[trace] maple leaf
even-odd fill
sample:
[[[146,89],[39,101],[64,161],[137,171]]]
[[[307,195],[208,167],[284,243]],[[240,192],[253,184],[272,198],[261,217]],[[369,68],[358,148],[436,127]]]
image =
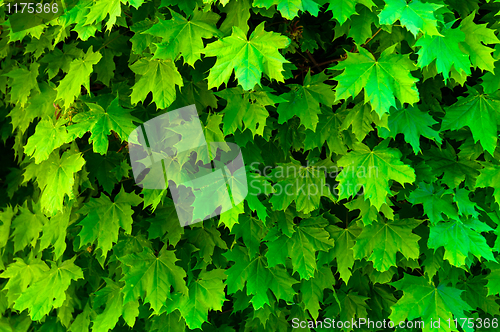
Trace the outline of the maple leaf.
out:
[[[438,22],[434,14],[437,10],[443,7],[443,5],[431,3],[425,3],[418,0],[412,0],[409,4],[404,0],[385,0],[386,5],[383,10],[379,13],[380,24],[390,25],[399,20],[402,26],[406,27],[416,38],[419,32],[421,32],[425,35],[433,36],[434,35],[441,35],[437,29],[437,24]]]
[[[477,178],[476,185],[477,188],[482,188],[491,187],[495,189],[493,195],[498,205],[500,206],[500,166],[496,165],[488,165],[480,170],[480,174]]]
[[[173,251],[166,250],[166,245],[156,257],[150,248],[144,247],[142,252],[132,253],[118,259],[129,268],[125,273],[122,280],[125,284],[123,291],[123,302],[125,305],[129,302],[141,297],[145,302],[150,304],[155,313],[158,313],[162,306],[166,305],[166,301],[170,296],[170,288],[173,287],[175,291],[184,294],[188,294],[188,289],[185,282],[186,272],[174,263],[178,260]]]
[[[106,31],[110,30],[116,22],[117,17],[121,15],[121,8],[122,0],[104,0],[96,2],[92,2],[92,5],[87,8],[91,8],[86,17],[85,25],[91,25],[95,23],[101,23],[109,14],[109,18],[106,24]]]
[[[465,180],[466,186],[474,187],[476,177],[479,175],[480,164],[476,160],[472,160],[459,155],[458,157],[452,145],[447,142],[445,149],[433,147],[423,155],[427,165],[431,166],[433,175],[438,177],[443,175],[441,182],[452,188],[456,188]]]
[[[354,253],[354,258],[359,259],[366,258],[373,263],[373,267],[381,272],[388,271],[391,266],[396,266],[396,253],[401,252],[407,259],[418,259],[420,252],[418,242],[420,237],[411,232],[422,222],[414,219],[405,219],[383,222],[380,218],[379,221],[363,227],[361,234],[356,239],[356,243],[352,249]]]
[[[485,93],[488,94],[493,94],[499,90],[500,90],[500,63],[498,63],[495,67],[494,71],[485,73],[481,78],[482,80],[481,86],[483,87]]]
[[[131,101],[134,104],[140,101],[144,101],[149,93],[151,92],[153,97],[153,102],[155,102],[158,108],[167,108],[175,99],[176,91],[175,86],[183,87],[183,80],[172,60],[149,60],[145,58],[141,58],[129,67],[136,75],[136,82],[132,88]]]
[[[227,106],[223,111],[224,115],[223,126],[223,131],[224,135],[234,134],[237,129],[243,131],[247,129],[251,131],[253,136],[258,135],[263,136],[266,121],[269,116],[266,106],[273,106],[278,103],[287,101],[281,97],[276,96],[272,94],[273,90],[267,87],[261,88],[257,86],[255,90],[247,92],[238,86],[238,87],[227,89],[216,93],[217,96],[227,100]]]
[[[362,186],[365,197],[369,199],[371,204],[379,210],[383,203],[387,203],[387,197],[390,193],[389,186],[389,180],[397,181],[402,184],[415,182],[415,172],[410,166],[406,165],[400,161],[402,155],[399,150],[388,147],[389,141],[385,140],[372,150],[367,146],[362,143],[355,144],[352,151],[343,156],[337,162],[338,166],[343,167],[342,171],[338,174],[337,178],[339,182],[339,199],[353,197]],[[375,172],[371,171],[375,168]]]
[[[283,64],[288,62],[277,50],[287,47],[290,42],[288,38],[277,33],[264,31],[264,22],[257,26],[248,39],[243,31],[234,25],[231,36],[226,37],[207,45],[203,52],[206,56],[210,57],[217,56],[216,64],[211,68],[208,78],[208,84],[209,88],[218,87],[223,83],[227,84],[233,71],[238,82],[246,91],[254,88],[256,84],[260,85],[260,80],[263,73],[279,82],[284,82],[283,72]]]
[[[214,310],[221,311],[223,303],[226,301],[225,296],[225,289],[226,285],[222,281],[228,277],[224,273],[225,270],[221,269],[215,269],[210,271],[202,270],[196,279],[191,281],[189,285],[189,294],[181,297],[176,301],[175,306],[181,313],[190,329],[201,328],[202,324],[207,320],[209,310]]]
[[[334,247],[326,253],[320,252],[318,256],[318,262],[331,263],[335,258],[337,263],[337,269],[340,275],[340,278],[347,284],[352,275],[352,271],[355,260],[354,256],[354,252],[352,249],[355,244],[356,239],[363,230],[352,221],[347,228],[343,228],[333,225],[328,226],[327,230],[334,241]],[[327,215],[328,219],[332,218],[339,219],[332,215]]]
[[[459,97],[458,101],[445,109],[446,113],[442,122],[441,131],[450,129],[457,130],[466,126],[470,128],[475,143],[479,141],[484,150],[488,151],[493,156],[497,143],[497,128],[500,118],[500,100],[495,99],[480,93],[474,89],[469,89],[469,95],[466,97]]]
[[[81,246],[98,240],[97,248],[102,249],[102,259],[105,259],[107,253],[111,248],[113,242],[117,242],[119,229],[124,229],[126,234],[130,234],[132,230],[132,216],[133,212],[132,207],[141,203],[142,199],[134,193],[129,193],[125,192],[123,186],[120,191],[116,196],[113,203],[108,196],[102,193],[99,198],[92,198],[78,211],[86,217],[78,224],[83,227],[79,233]]]
[[[488,281],[487,285],[488,291],[488,295],[500,294],[500,264],[497,263],[499,262],[486,262],[487,266],[490,270],[490,272],[486,277]]]
[[[267,267],[266,259],[262,256],[258,255],[250,260],[246,248],[240,246],[236,246],[222,255],[236,263],[224,272],[228,275],[226,282],[228,292],[233,293],[244,288],[246,283],[247,295],[253,295],[250,301],[253,305],[254,309],[262,308],[265,304],[270,304],[270,300],[266,290],[271,290],[278,299],[282,299],[286,301],[292,301],[293,297],[296,293],[292,287],[297,281],[289,275],[285,268],[277,267]]]
[[[364,5],[369,8],[376,5],[370,0],[331,0],[327,9],[332,11],[333,17],[335,19],[341,24],[343,24],[354,15],[360,15],[356,11],[355,7],[358,3]]]
[[[64,124],[68,123],[66,119],[60,119],[55,122],[50,117],[44,117],[37,125],[34,134],[29,138],[27,143],[24,148],[26,154],[35,158],[35,163],[38,164],[43,161],[47,160],[53,151],[62,145],[70,141],[71,139]],[[40,144],[43,140],[46,144]]]
[[[379,132],[380,136],[385,138],[390,137],[396,138],[396,135],[401,133],[404,134],[405,141],[411,145],[415,154],[417,154],[421,151],[420,146],[420,137],[425,137],[433,140],[440,144],[443,142],[438,132],[430,127],[437,123],[428,113],[420,111],[417,105],[413,106],[414,107],[401,108],[391,112],[388,119],[388,123],[389,131],[382,127]]]
[[[73,140],[77,137],[83,137],[84,134],[89,131],[92,133],[89,139],[93,144],[93,151],[102,155],[106,154],[109,146],[108,136],[113,130],[123,140],[128,139],[129,134],[136,128],[135,122],[140,123],[141,121],[130,114],[130,111],[120,106],[118,97],[116,97],[105,110],[99,104],[91,103],[85,103],[89,107],[89,111],[79,113],[74,116],[72,120],[74,124],[67,127],[70,140]]]
[[[166,59],[175,60],[180,53],[183,57],[185,62],[194,67],[194,63],[201,58],[201,54],[204,48],[203,39],[209,39],[214,36],[221,37],[221,32],[215,27],[220,17],[218,14],[211,12],[204,12],[200,10],[194,11],[188,20],[174,11],[170,10],[172,18],[165,20],[160,19],[160,21],[141,34],[150,34],[162,38],[162,42],[158,44],[153,59]]]
[[[65,209],[59,212],[54,216],[44,223],[41,230],[42,231],[42,235],[40,239],[40,249],[44,249],[52,245],[54,249],[54,257],[56,260],[60,258],[64,252],[66,248],[66,243],[65,241],[67,229],[71,215],[70,211],[67,207]]]
[[[449,194],[449,191],[442,188],[436,188],[436,184],[427,184],[423,182],[419,182],[415,190],[410,193],[408,201],[414,204],[422,203],[423,205],[424,211],[427,215],[432,225],[436,225],[440,221],[446,220],[442,217],[442,213],[449,218],[457,219],[458,217],[457,208],[452,204],[451,197],[444,195]]]
[[[453,265],[459,267],[465,264],[467,258],[471,253],[479,259],[482,257],[488,260],[495,260],[491,249],[488,245],[485,238],[481,234],[481,232],[488,232],[494,230],[486,224],[474,218],[461,218],[445,222],[441,222],[430,227],[430,231],[428,243],[429,248],[437,249],[442,245],[445,249],[444,259],[446,259]]]
[[[24,107],[28,100],[28,98],[33,91],[37,91],[40,92],[39,86],[37,81],[38,71],[40,65],[34,61],[27,70],[24,66],[11,70],[1,75],[9,78],[8,84],[11,89],[10,92],[10,102],[14,104],[18,104],[22,107]]]
[[[276,266],[277,264],[281,264],[285,265],[285,260],[287,256],[291,258],[294,273],[298,272],[302,280],[312,278],[317,270],[316,255],[317,251],[327,251],[334,247],[334,241],[330,238],[330,234],[324,229],[327,224],[326,220],[322,217],[315,217],[317,218],[303,219],[298,227],[294,227],[293,233],[291,237],[278,233],[274,230],[269,232],[266,237],[268,249],[266,255],[270,267]]]
[[[98,308],[105,305],[105,309],[100,313],[95,316],[92,320],[92,332],[106,332],[113,329],[122,315],[124,319],[130,327],[133,327],[135,320],[139,313],[138,309],[139,305],[138,301],[133,301],[129,302],[125,305],[123,305],[123,294],[121,285],[109,278],[103,278],[106,283],[106,286],[95,293],[95,297],[93,305],[93,308]]]
[[[446,24],[442,30],[440,35],[425,35],[417,40],[415,46],[421,47],[417,53],[419,55],[417,64],[421,69],[429,65],[435,60],[435,63],[438,73],[442,73],[446,82],[450,77],[450,72],[453,68],[459,73],[471,74],[470,68],[471,64],[468,56],[459,50],[459,44],[465,41],[465,34],[458,28],[452,29],[453,21]]]
[[[412,105],[419,101],[419,94],[415,84],[418,80],[411,75],[410,71],[415,70],[416,66],[407,55],[392,54],[396,45],[393,45],[382,52],[380,57],[377,61],[370,52],[359,46],[359,53],[348,53],[347,59],[329,69],[336,70],[340,70],[345,69],[343,73],[334,78],[339,81],[335,90],[337,94],[337,100],[344,99],[357,96],[364,87],[365,101],[370,101],[373,108],[381,118],[384,113],[388,113],[391,106],[396,107],[396,98],[402,103],[408,103]]]
[[[285,19],[291,20],[298,16],[299,11],[305,12],[309,12],[312,16],[317,16],[319,11],[319,5],[313,0],[253,0],[253,6],[258,7],[263,7],[267,9],[274,5],[277,5],[277,9]]]
[[[27,166],[23,175],[24,179],[23,183],[35,178],[35,181],[42,192],[40,202],[43,209],[51,215],[58,211],[62,211],[63,207],[63,203],[66,196],[71,200],[74,198],[73,187],[75,179],[75,174],[80,171],[85,163],[81,153],[76,153],[71,149],[66,151],[60,156],[59,151],[55,151],[50,155],[48,159],[39,164],[31,163]],[[50,174],[50,176],[37,176],[40,174]]]
[[[254,258],[260,251],[260,247],[261,243],[265,236],[267,232],[267,228],[265,228],[263,221],[258,218],[252,217],[247,214],[243,214],[240,219],[238,224],[235,225],[231,231],[231,233],[235,235],[235,239],[242,238],[245,245],[248,249],[248,253],[250,258]]]
[[[249,30],[248,22],[251,16],[250,10],[252,6],[251,0],[231,0],[228,4],[221,9],[221,12],[226,14],[226,16],[220,27],[220,31],[226,36],[231,34],[233,27],[237,27],[241,29],[246,35]]]
[[[269,201],[273,206],[274,209],[284,210],[288,208],[291,203],[295,201],[297,211],[308,213],[319,207],[321,199],[321,197],[329,197],[333,202],[334,198],[326,181],[325,170],[320,167],[313,166],[305,167],[291,157],[292,162],[285,164],[279,164],[279,167],[272,171],[272,176],[278,181],[273,187],[274,193]]]
[[[311,77],[309,70],[304,79],[303,85],[291,84],[288,85],[292,91],[279,96],[289,102],[283,102],[279,104],[277,111],[279,115],[278,123],[283,124],[294,116],[297,116],[306,128],[316,131],[316,127],[319,120],[317,114],[321,114],[320,103],[325,106],[330,107],[335,103],[335,93],[330,86],[324,83],[328,78],[327,75],[322,72]]]
[[[352,132],[358,140],[358,141],[362,142],[366,136],[369,132],[373,131],[372,123],[375,123],[380,129],[384,128],[389,130],[388,123],[388,115],[384,114],[381,119],[376,112],[372,110],[371,104],[358,103],[350,110],[342,121],[341,130],[346,130],[350,128]]]
[[[305,308],[311,314],[312,318],[317,319],[319,315],[320,306],[320,302],[323,302],[323,294],[325,289],[330,289],[334,291],[333,285],[335,284],[335,279],[333,274],[330,268],[325,265],[317,270],[313,278],[306,280],[305,279],[301,280],[300,289]]]
[[[57,100],[62,100],[64,108],[68,108],[74,101],[76,96],[79,96],[81,92],[81,86],[83,85],[87,91],[90,91],[90,76],[93,71],[93,66],[97,64],[101,60],[102,56],[99,52],[93,52],[93,46],[91,46],[82,58],[75,59],[71,62],[68,73],[66,75],[60,82],[57,88]]]
[[[452,287],[448,287],[445,283],[441,283],[436,287],[428,282],[425,278],[409,275],[405,273],[403,278],[390,284],[403,292],[403,296],[391,309],[392,311],[389,319],[395,322],[405,321],[405,319],[412,320],[420,317],[424,322],[422,332],[429,332],[433,330],[430,324],[430,320],[445,322],[449,320],[453,322],[453,317],[466,317],[465,311],[471,311],[474,309],[461,299],[461,295],[464,291]],[[447,332],[456,331],[456,328],[450,327],[446,324],[441,324],[442,329]]]
[[[492,55],[493,49],[482,44],[498,44],[500,41],[495,34],[495,30],[489,29],[486,24],[478,25],[474,23],[475,11],[461,21],[460,29],[465,35],[465,40],[460,44],[470,57],[471,62],[474,67],[493,72],[495,67],[494,64],[495,60]]]
[[[66,298],[66,291],[70,285],[72,280],[83,279],[83,273],[81,268],[74,264],[75,256],[74,257],[59,264],[52,262],[50,270],[43,271],[39,279],[32,284],[19,297],[15,302],[14,309],[22,311],[28,309],[31,320],[39,320],[49,314],[52,309],[61,307]]]
[[[23,259],[18,257],[14,258],[15,261],[8,265],[6,269],[0,274],[0,278],[9,279],[6,283],[3,289],[7,291],[7,299],[10,304],[14,303],[15,300],[27,290],[28,286],[32,285],[35,281],[39,280],[42,275],[50,269],[45,262],[38,257],[34,257],[32,254],[25,259]]]

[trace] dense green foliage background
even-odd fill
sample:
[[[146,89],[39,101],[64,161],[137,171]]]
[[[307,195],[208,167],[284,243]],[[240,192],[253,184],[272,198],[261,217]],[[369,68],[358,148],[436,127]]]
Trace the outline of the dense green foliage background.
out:
[[[0,1],[0,169],[0,331],[227,331],[289,331],[298,321],[369,319],[373,321],[425,321],[425,328],[412,331],[495,331],[500,317],[500,239],[500,150],[497,145],[500,108],[500,1],[442,0],[239,0],[83,0],[49,23],[14,32],[10,27],[6,1]],[[213,219],[181,228],[168,190],[143,190],[133,181],[126,138],[137,125],[165,112],[195,103],[208,141],[236,142],[242,149],[248,172],[249,194],[242,205]],[[441,329],[431,329],[430,320],[441,320]],[[385,331],[394,329],[365,327],[360,331]],[[295,329],[319,331],[328,329],[308,327]],[[453,318],[462,326],[455,329]]]

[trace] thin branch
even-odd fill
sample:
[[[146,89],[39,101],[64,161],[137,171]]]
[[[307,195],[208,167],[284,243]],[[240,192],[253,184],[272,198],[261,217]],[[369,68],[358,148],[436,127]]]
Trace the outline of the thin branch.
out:
[[[321,72],[322,70],[322,69],[313,57],[311,53],[308,51],[306,51],[306,53],[309,58],[314,65],[314,67],[318,68]]]

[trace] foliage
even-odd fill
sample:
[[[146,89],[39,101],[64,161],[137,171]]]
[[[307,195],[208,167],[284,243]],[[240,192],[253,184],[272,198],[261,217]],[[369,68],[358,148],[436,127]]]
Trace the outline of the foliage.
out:
[[[412,331],[431,331],[430,322],[441,319],[441,331],[493,331],[500,316],[500,153],[498,135],[500,109],[500,0],[82,0],[69,5],[51,21],[20,31],[12,27],[7,2],[0,0],[0,132],[2,161],[0,175],[0,331],[274,331],[291,331],[294,319],[311,322],[297,331],[324,331],[314,321],[369,318],[373,321],[423,321],[427,326]],[[208,142],[230,141],[241,147],[246,166],[249,194],[241,205],[219,216],[181,228],[169,189],[143,189],[132,175],[127,139],[136,127],[160,114],[195,103]],[[362,326],[359,331],[386,331],[395,329]]]

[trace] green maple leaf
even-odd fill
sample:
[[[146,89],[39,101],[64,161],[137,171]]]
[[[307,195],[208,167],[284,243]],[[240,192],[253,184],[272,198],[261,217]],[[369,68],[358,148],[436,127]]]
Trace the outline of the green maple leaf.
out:
[[[39,64],[37,62],[33,62],[28,69],[23,66],[13,69],[1,75],[10,78],[8,84],[11,89],[9,94],[10,96],[10,102],[14,104],[18,104],[23,108],[27,102],[29,97],[33,90],[40,92],[39,86],[37,80]]]
[[[208,57],[217,56],[216,64],[211,68],[208,78],[208,84],[209,88],[218,87],[223,83],[227,84],[234,69],[235,76],[239,83],[246,91],[254,88],[256,84],[260,85],[260,80],[263,73],[267,75],[270,79],[274,79],[280,82],[284,82],[283,72],[283,64],[288,62],[277,50],[287,47],[290,42],[288,38],[277,33],[264,31],[264,22],[257,26],[248,40],[244,31],[234,25],[231,36],[226,37],[207,45],[203,52]]]
[[[238,223],[240,215],[244,213],[244,203],[243,201],[229,210],[224,212],[220,214],[219,227],[222,223],[223,224],[231,231],[234,225]]]
[[[306,151],[315,149],[316,148],[320,148],[326,143],[328,147],[328,151],[327,155],[329,156],[333,153],[339,154],[341,155],[347,153],[347,147],[345,143],[347,134],[341,129],[342,121],[342,115],[338,112],[333,112],[331,108],[325,106],[321,107],[321,113],[318,117],[318,124],[315,130],[307,129],[305,132],[304,148]]]
[[[34,134],[29,138],[27,143],[24,148],[26,154],[35,158],[35,163],[39,164],[41,162],[47,160],[53,151],[62,145],[70,141],[71,138],[67,131],[66,126],[67,120],[62,118],[54,122],[50,117],[46,117],[37,124]],[[40,142],[45,142],[45,144],[40,144]]]
[[[440,221],[446,220],[442,217],[442,213],[449,218],[457,219],[458,217],[457,208],[452,204],[451,197],[442,197],[445,195],[450,193],[443,188],[438,188],[433,184],[427,184],[423,182],[420,182],[415,190],[410,193],[408,201],[414,204],[422,203],[423,205],[424,211],[427,215],[433,226]]]
[[[421,47],[417,53],[419,56],[417,64],[421,69],[429,65],[435,60],[437,72],[443,74],[445,81],[447,81],[453,68],[459,73],[471,74],[470,68],[471,64],[468,55],[463,53],[459,48],[459,44],[465,41],[465,34],[460,30],[458,28],[454,29],[451,28],[454,22],[454,21],[447,23],[441,32],[442,35],[425,35],[417,40],[415,46]]]
[[[500,292],[500,264],[497,263],[499,262],[486,262],[487,266],[490,270],[490,272],[487,276],[488,284],[487,282],[488,295],[492,295],[499,294]]]
[[[497,128],[500,123],[500,100],[495,99],[480,93],[474,89],[469,89],[469,94],[466,98],[460,97],[458,101],[445,109],[446,113],[441,126],[441,131],[450,129],[457,130],[466,126],[470,128],[475,143],[480,142],[483,149],[493,155],[498,141]]]
[[[322,72],[311,77],[309,70],[304,80],[303,85],[291,84],[286,85],[293,91],[281,95],[282,99],[289,101],[280,103],[277,110],[279,116],[278,123],[283,124],[294,116],[297,116],[306,128],[316,131],[316,127],[319,120],[317,115],[321,113],[320,103],[325,106],[330,107],[335,103],[335,93],[330,86],[324,83],[329,77]]]
[[[468,159],[459,155],[458,157],[452,145],[447,142],[445,149],[433,147],[429,150],[423,156],[427,165],[431,166],[433,173],[433,175],[438,177],[444,174],[441,180],[441,182],[451,188],[456,188],[465,180],[466,185],[470,187],[474,187],[476,177],[479,175],[480,164],[475,160]]]
[[[425,3],[418,0],[412,0],[409,4],[404,0],[385,0],[386,5],[383,10],[379,13],[380,24],[390,25],[399,20],[402,26],[406,27],[416,38],[419,32],[421,32],[425,35],[440,35],[437,29],[437,24],[438,22],[434,14],[437,10],[443,7],[442,5],[431,3]]]
[[[266,234],[267,230],[264,223],[261,219],[253,217],[247,214],[243,214],[240,218],[239,223],[235,225],[231,231],[231,233],[235,235],[235,239],[242,238],[245,245],[248,249],[248,253],[251,259],[260,252],[260,245]]]
[[[71,149],[64,152],[60,158],[59,152],[55,151],[50,155],[48,159],[39,164],[31,163],[26,167],[24,175],[24,183],[34,178],[42,192],[40,203],[43,209],[51,215],[58,211],[62,211],[64,200],[66,196],[71,200],[74,198],[73,187],[75,179],[75,174],[80,171],[85,163],[81,153],[76,153]],[[50,176],[37,176],[40,174],[50,174]]]
[[[40,249],[45,249],[52,245],[54,249],[54,258],[59,259],[65,251],[66,247],[66,241],[65,243],[67,229],[71,215],[69,208],[65,208],[47,221],[42,227],[42,235],[40,239]]]
[[[219,114],[212,114],[207,117],[206,125],[202,124],[202,128],[207,144],[208,149],[209,147],[209,153],[211,158],[215,158],[214,152],[217,151],[212,151],[210,143],[217,143],[217,148],[219,148],[226,152],[230,150],[229,146],[225,142],[225,136],[220,127],[223,122],[223,117]]]
[[[198,276],[197,279],[191,281],[189,285],[189,294],[181,297],[175,304],[175,307],[179,309],[186,322],[187,326],[191,329],[201,328],[202,324],[207,321],[208,315],[208,311],[213,310],[220,311],[224,302],[226,301],[225,294],[225,288],[226,286],[223,281],[227,278],[223,269],[215,269],[210,271],[203,270]]]
[[[382,52],[380,57],[377,61],[370,52],[359,46],[359,53],[348,53],[347,59],[330,69],[335,70],[340,70],[344,69],[344,72],[336,77],[338,84],[335,90],[337,94],[337,100],[344,99],[357,96],[363,88],[364,90],[365,101],[369,101],[374,109],[381,118],[384,113],[388,113],[391,106],[396,107],[396,98],[402,103],[408,103],[412,105],[419,101],[419,94],[415,84],[418,80],[409,73],[417,68],[407,55],[392,54],[396,45],[393,45]]]
[[[379,218],[379,221],[363,227],[361,234],[356,239],[356,243],[352,249],[354,253],[354,258],[359,259],[366,258],[373,263],[373,267],[381,272],[388,271],[391,266],[396,267],[396,253],[400,252],[408,259],[418,259],[420,252],[418,242],[420,237],[412,233],[412,230],[422,222],[414,219],[405,219],[383,222]]]
[[[301,279],[308,279],[312,278],[317,270],[316,253],[319,251],[327,251],[333,248],[334,242],[330,235],[325,229],[328,224],[326,220],[322,217],[301,220],[300,226],[294,227],[294,231],[292,236],[280,235],[279,240],[274,233],[269,233],[266,238],[268,240],[267,245],[269,249],[266,255],[270,268],[279,264],[285,264],[286,255],[291,258],[294,273],[298,272]]]
[[[358,15],[354,7],[359,3],[364,5],[369,8],[376,5],[370,0],[328,0],[329,5],[327,9],[332,11],[333,17],[335,19],[341,24],[343,24],[354,15]]]
[[[22,311],[28,308],[31,319],[37,321],[48,315],[53,308],[61,307],[66,298],[66,291],[70,285],[72,280],[83,279],[83,273],[81,268],[74,264],[76,256],[71,259],[65,261],[60,264],[52,263],[50,270],[43,272],[39,279],[32,284],[15,302],[13,308]]]
[[[443,139],[439,136],[439,132],[431,128],[431,126],[437,123],[428,113],[420,111],[417,106],[412,106],[414,107],[401,108],[391,112],[388,119],[389,132],[384,128],[380,128],[379,135],[384,138],[390,137],[395,138],[397,134],[404,134],[405,141],[411,145],[415,154],[417,154],[421,151],[420,146],[420,137],[422,136],[435,141],[441,145]]]
[[[297,211],[308,213],[318,208],[322,197],[329,197],[333,202],[334,198],[326,181],[324,168],[313,166],[305,167],[291,157],[292,162],[285,164],[279,164],[279,167],[272,172],[272,176],[278,181],[273,187],[274,193],[269,201],[275,210],[286,210],[292,202],[295,202]]]
[[[402,183],[413,183],[415,180],[415,172],[410,166],[406,165],[400,161],[402,155],[399,150],[388,147],[389,141],[385,140],[378,145],[372,150],[364,144],[360,143],[355,144],[352,151],[341,157],[337,164],[344,169],[338,174],[339,184],[339,199],[348,198],[356,195],[357,191],[363,187],[364,191],[365,199],[369,199],[371,204],[379,210],[382,205],[387,202],[387,195],[391,194],[388,181],[393,180]]]
[[[424,277],[418,277],[406,274],[403,278],[390,284],[398,289],[403,291],[403,296],[396,304],[391,307],[391,314],[388,318],[394,322],[397,322],[419,318],[423,320],[425,325],[422,331],[427,332],[434,330],[429,323],[431,319],[435,321],[440,320],[442,330],[447,332],[456,331],[454,327],[449,327],[447,323],[443,325],[443,322],[451,321],[455,318],[467,317],[464,311],[471,311],[474,309],[461,299],[461,295],[464,291],[452,287],[448,287],[445,283],[441,283],[436,287],[428,282]]]
[[[108,49],[104,49],[101,60],[97,63],[95,67],[95,71],[97,74],[97,80],[103,83],[108,86],[110,86],[110,82],[114,77],[115,73],[116,65],[114,61],[115,54],[112,50]],[[116,38],[118,37],[113,37]]]
[[[336,258],[337,265],[337,269],[340,275],[340,278],[347,284],[352,275],[352,271],[355,260],[353,248],[356,239],[363,230],[352,221],[347,228],[343,228],[333,225],[328,226],[327,229],[335,243],[334,248],[325,254],[320,252],[318,256],[318,261],[331,263]],[[340,221],[339,219],[330,214],[330,218],[334,218]]]
[[[476,188],[482,188],[491,187],[495,189],[493,195],[498,205],[500,206],[500,166],[496,165],[489,165],[480,170],[476,183]]]
[[[388,122],[388,115],[386,114],[379,118],[378,114],[373,110],[370,104],[358,103],[350,110],[342,121],[341,130],[347,130],[350,128],[352,132],[361,143],[369,132],[373,131],[372,123],[374,123],[380,128],[385,128],[389,131]]]
[[[109,146],[108,136],[113,130],[123,140],[128,139],[129,134],[136,128],[135,122],[140,123],[141,121],[130,114],[130,110],[125,109],[119,105],[119,99],[117,96],[105,110],[99,104],[89,103],[85,103],[89,107],[89,111],[79,113],[74,116],[72,120],[74,124],[67,127],[71,141],[78,137],[83,137],[84,134],[89,131],[92,133],[89,139],[93,144],[93,151],[102,155],[106,154]]]
[[[124,229],[126,234],[130,234],[132,230],[133,214],[132,206],[136,206],[142,202],[142,199],[134,193],[129,193],[125,192],[123,186],[120,191],[116,196],[113,203],[108,196],[102,193],[99,198],[92,198],[78,211],[86,217],[78,224],[83,227],[79,233],[81,246],[98,240],[97,248],[102,249],[102,257],[105,258],[108,251],[112,249],[113,243],[118,241],[118,233],[120,228]]]
[[[39,84],[40,92],[36,92],[31,94],[27,104],[23,109],[19,104],[7,115],[12,118],[12,126],[19,129],[24,133],[35,118],[44,118],[47,116],[52,116],[54,109],[53,102],[55,101],[56,93],[55,89],[51,85],[44,83]]]
[[[453,265],[459,267],[465,264],[467,257],[471,254],[475,256],[479,259],[482,257],[488,260],[495,260],[491,249],[488,245],[485,238],[481,234],[481,232],[488,232],[494,230],[486,224],[474,218],[467,219],[462,218],[457,220],[452,220],[448,222],[442,222],[430,227],[430,231],[428,243],[428,247],[436,250],[442,245],[445,249],[444,259],[446,259]]]
[[[126,283],[123,289],[124,300],[124,305],[141,297],[145,302],[150,304],[155,313],[158,313],[162,307],[166,304],[167,299],[171,297],[170,290],[172,286],[175,291],[184,294],[188,294],[188,289],[185,282],[186,272],[174,263],[178,260],[173,251],[167,251],[165,245],[157,257],[150,248],[144,247],[142,252],[132,253],[118,259],[128,267],[122,280]]]
[[[253,0],[253,7],[264,7],[267,9],[274,5],[277,5],[277,9],[283,17],[289,20],[293,20],[298,15],[299,11],[305,12],[309,12],[312,16],[317,16],[319,9],[319,5],[313,0]]]
[[[476,218],[478,218],[479,214],[476,210],[476,208],[482,209],[476,205],[476,203],[470,201],[469,197],[470,191],[464,188],[459,188],[461,189],[456,189],[453,199],[457,205],[458,209],[460,215],[469,216]]]
[[[82,58],[75,59],[71,62],[69,70],[65,77],[60,82],[57,88],[57,100],[62,100],[64,107],[67,108],[74,102],[76,96],[79,96],[81,92],[81,86],[83,85],[87,91],[90,91],[90,76],[93,71],[93,66],[97,64],[101,60],[102,56],[99,52],[93,52],[93,46],[91,46]]]
[[[8,265],[6,269],[0,274],[0,278],[9,279],[4,286],[3,290],[7,291],[7,298],[9,303],[12,303],[27,290],[28,286],[32,285],[35,281],[39,280],[41,276],[50,269],[39,257],[35,257],[31,254],[28,258],[24,259],[18,257],[14,258],[15,261]]]
[[[15,217],[11,222],[11,226],[13,230],[11,236],[13,237],[14,253],[24,249],[29,243],[31,247],[34,247],[39,237],[39,234],[43,227],[48,221],[46,217],[43,214],[39,213],[39,204],[35,206],[34,213],[27,207],[27,201],[25,201],[22,206],[19,207],[20,214]]]
[[[92,332],[107,332],[115,327],[122,315],[127,324],[132,328],[139,313],[138,309],[139,305],[139,301],[131,301],[124,305],[123,300],[122,286],[111,279],[107,278],[103,278],[106,283],[106,287],[96,292],[93,304],[93,308],[98,308],[105,305],[105,309],[100,313],[95,316],[92,320]]]
[[[482,44],[498,44],[500,41],[495,34],[495,30],[487,28],[486,24],[478,25],[474,23],[475,11],[461,21],[460,29],[465,35],[465,40],[460,44],[470,57],[471,62],[474,67],[493,72],[495,67],[494,64],[495,60],[491,53],[495,50]]]
[[[243,31],[246,35],[249,30],[248,22],[251,16],[250,10],[252,7],[251,0],[231,0],[227,5],[221,8],[221,12],[226,14],[226,16],[220,27],[220,31],[226,36],[231,34],[233,27],[237,27]]]
[[[109,14],[109,18],[106,24],[106,31],[110,30],[116,22],[117,17],[121,15],[121,8],[122,0],[102,0],[97,2],[93,2],[88,13],[86,17],[85,25],[90,25],[102,22]]]
[[[286,301],[292,301],[293,297],[296,293],[292,287],[295,284],[299,282],[290,276],[285,268],[277,267],[267,267],[266,259],[260,255],[250,259],[245,247],[236,246],[223,254],[227,259],[236,263],[224,272],[228,275],[226,282],[228,292],[232,294],[239,290],[243,290],[246,284],[247,295],[253,295],[250,301],[255,309],[263,308],[265,304],[270,304],[270,300],[266,290],[271,290],[278,299],[282,299]]]
[[[194,67],[194,63],[201,58],[201,54],[204,48],[203,39],[209,39],[215,36],[220,37],[222,33],[215,27],[220,17],[218,14],[211,12],[205,12],[198,10],[194,11],[188,20],[174,11],[170,10],[172,18],[165,20],[161,20],[142,34],[149,34],[163,38],[160,44],[154,44],[158,47],[155,52],[154,59],[166,59],[175,60],[180,53],[183,57],[185,62]]]
[[[330,267],[324,266],[317,270],[313,278],[306,280],[305,279],[301,280],[300,288],[300,292],[302,295],[302,300],[304,304],[305,309],[308,310],[312,317],[316,320],[319,315],[320,306],[320,302],[323,302],[323,295],[325,289],[329,289],[334,290],[333,286],[335,283],[335,278]]]
[[[267,195],[273,192],[269,189],[272,188],[271,183],[264,177],[259,174],[253,173],[247,173],[247,179],[249,184],[248,191],[248,195],[244,198],[248,204],[248,206],[252,211],[256,212],[259,219],[265,222],[268,216],[267,209],[265,205],[259,200],[258,196],[261,194]]]
[[[246,92],[239,86],[234,88],[226,89],[216,93],[217,96],[227,100],[227,106],[223,111],[224,115],[223,124],[223,129],[224,135],[234,134],[238,128],[241,132],[247,129],[251,131],[253,136],[258,135],[263,136],[267,118],[270,116],[265,106],[274,106],[275,104],[284,102],[287,100],[272,94],[273,90],[267,87],[261,88],[257,86],[255,90]]]
[[[483,88],[485,93],[488,94],[493,94],[500,90],[500,62],[497,62],[497,64],[495,67],[494,71],[485,73],[486,74],[481,77],[482,81],[481,85]]]
[[[136,82],[132,88],[131,101],[134,104],[140,101],[144,101],[151,91],[153,99],[159,109],[167,108],[175,99],[176,93],[175,86],[183,87],[183,80],[172,60],[149,60],[145,58],[141,58],[129,67],[136,75]]]

